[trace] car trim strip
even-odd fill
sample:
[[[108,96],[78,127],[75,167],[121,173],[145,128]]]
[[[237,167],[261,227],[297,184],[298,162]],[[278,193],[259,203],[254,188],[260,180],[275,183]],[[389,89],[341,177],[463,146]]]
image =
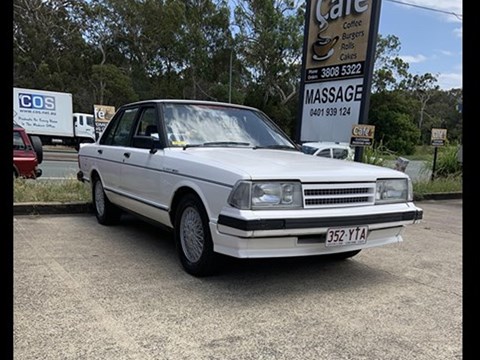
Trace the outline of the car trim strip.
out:
[[[314,218],[294,219],[272,219],[246,220],[235,218],[230,216],[220,215],[218,219],[218,224],[245,231],[266,230],[295,229],[335,227],[364,225],[395,222],[412,221],[421,220],[423,217],[423,211],[417,210],[415,211],[401,212],[384,214],[366,215],[357,216],[337,217]]]
[[[154,207],[160,210],[167,211],[169,211],[169,208],[165,206],[159,205],[155,203],[150,202],[140,199],[136,197],[130,196],[118,191],[114,190],[110,188],[105,188],[103,189],[107,192],[110,192],[123,197],[133,200],[146,205]]]

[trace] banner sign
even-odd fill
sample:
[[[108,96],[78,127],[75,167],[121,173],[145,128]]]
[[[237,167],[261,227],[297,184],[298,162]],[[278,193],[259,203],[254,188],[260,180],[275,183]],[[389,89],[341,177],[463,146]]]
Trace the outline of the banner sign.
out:
[[[103,131],[108,123],[111,119],[115,113],[115,107],[111,106],[101,105],[94,105],[95,128],[96,139],[98,139],[100,135]]]
[[[335,2],[327,0],[307,0],[307,6],[300,94],[300,120],[297,130],[297,138],[298,142],[313,141],[328,141],[349,142],[352,125],[365,122],[364,116],[368,103],[373,65],[373,57],[378,27],[380,0],[340,0]]]

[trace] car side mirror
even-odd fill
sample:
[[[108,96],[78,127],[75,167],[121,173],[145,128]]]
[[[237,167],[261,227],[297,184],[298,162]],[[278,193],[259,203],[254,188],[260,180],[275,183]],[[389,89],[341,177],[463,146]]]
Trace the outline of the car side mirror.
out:
[[[160,142],[157,136],[152,136],[148,139],[150,140],[150,144],[149,149],[150,149],[149,153],[151,154],[155,154],[158,150],[159,147],[160,149]]]

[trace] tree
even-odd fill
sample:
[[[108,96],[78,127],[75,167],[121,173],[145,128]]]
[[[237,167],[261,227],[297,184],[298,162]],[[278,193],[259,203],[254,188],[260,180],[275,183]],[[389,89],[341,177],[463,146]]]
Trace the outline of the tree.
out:
[[[264,107],[272,97],[280,99],[273,102],[284,105],[293,99],[298,93],[300,77],[301,58],[303,43],[303,32],[305,8],[304,4],[300,5],[300,2],[288,0],[253,0],[248,2],[242,1],[237,1],[235,11],[235,21],[239,28],[238,38],[240,57],[245,63],[250,73],[256,94],[255,96],[260,98]]]
[[[429,101],[433,95],[434,91],[439,89],[439,86],[435,84],[437,80],[435,76],[429,73],[426,73],[422,75],[410,75],[402,81],[402,87],[410,91],[413,96],[419,100],[420,104],[419,117],[418,124],[418,128],[420,131],[419,137],[421,135],[422,127],[424,120],[425,109]],[[420,138],[420,144],[421,142],[421,137]]]
[[[375,125],[375,141],[378,143],[382,142],[385,147],[400,154],[407,155],[412,154],[415,149],[415,145],[419,136],[420,132],[414,123],[412,109],[416,107],[413,100],[400,91],[383,92],[372,94],[371,98],[369,116],[369,124]]]
[[[409,65],[398,56],[401,49],[401,43],[398,37],[391,35],[383,36],[378,33],[374,63],[374,71],[372,79],[372,93],[390,90],[395,90],[401,88],[401,81],[408,77]]]
[[[53,0],[49,1],[35,0],[14,0],[13,45],[14,67],[14,86],[57,91],[73,92],[85,86],[88,82],[88,59],[91,54],[88,47],[82,37],[82,26],[70,15],[82,6],[82,0]]]

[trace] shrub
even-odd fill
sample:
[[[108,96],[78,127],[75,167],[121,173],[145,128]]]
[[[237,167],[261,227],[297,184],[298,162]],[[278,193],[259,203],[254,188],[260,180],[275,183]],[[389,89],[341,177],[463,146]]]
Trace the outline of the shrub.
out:
[[[458,176],[462,174],[462,167],[460,163],[457,158],[457,153],[459,149],[459,145],[450,145],[442,148],[438,150],[435,172],[435,177],[439,177]]]

